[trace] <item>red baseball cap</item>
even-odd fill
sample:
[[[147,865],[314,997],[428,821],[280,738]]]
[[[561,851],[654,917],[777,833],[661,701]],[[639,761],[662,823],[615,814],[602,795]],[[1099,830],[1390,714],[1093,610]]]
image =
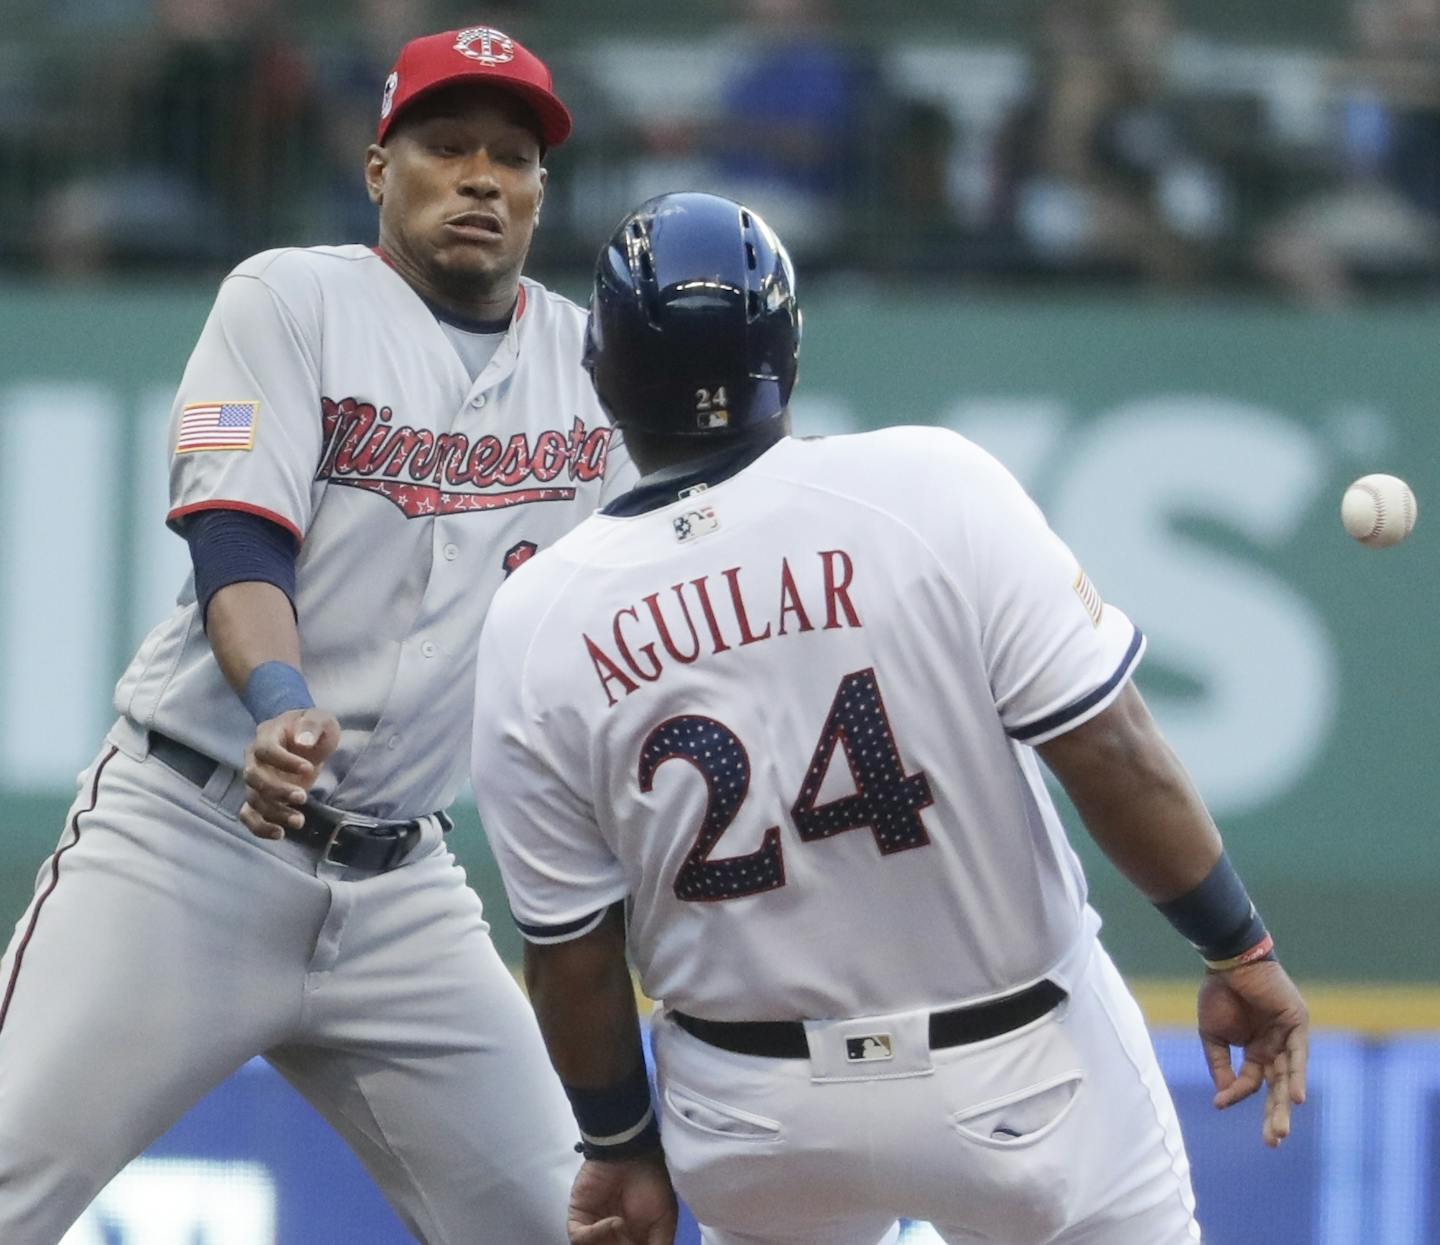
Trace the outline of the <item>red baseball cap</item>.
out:
[[[534,111],[540,124],[540,138],[548,148],[563,143],[572,130],[572,117],[553,92],[551,72],[540,59],[516,41],[495,28],[476,26],[417,38],[404,45],[385,84],[376,141],[382,144],[398,116],[416,100],[443,87],[462,82],[491,85],[514,93]]]

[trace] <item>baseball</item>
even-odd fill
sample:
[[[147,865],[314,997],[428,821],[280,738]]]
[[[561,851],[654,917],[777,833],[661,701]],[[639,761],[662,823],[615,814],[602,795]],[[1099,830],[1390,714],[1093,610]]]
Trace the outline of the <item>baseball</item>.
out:
[[[1404,481],[1393,475],[1375,473],[1360,477],[1347,488],[1342,498],[1341,516],[1346,532],[1362,544],[1373,547],[1388,547],[1398,544],[1413,530],[1418,516],[1418,505],[1412,490]]]

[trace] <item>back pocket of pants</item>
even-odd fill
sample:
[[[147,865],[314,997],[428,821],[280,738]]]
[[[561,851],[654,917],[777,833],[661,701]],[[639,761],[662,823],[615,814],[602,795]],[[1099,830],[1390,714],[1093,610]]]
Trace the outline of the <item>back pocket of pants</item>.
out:
[[[952,1124],[964,1136],[983,1145],[1001,1149],[1022,1148],[1040,1141],[1059,1126],[1075,1106],[1085,1075],[1078,1070],[1065,1073],[1009,1094],[974,1105],[952,1115]]]
[[[717,1101],[684,1087],[670,1084],[663,1092],[664,1104],[671,1114],[686,1125],[700,1132],[729,1139],[763,1141],[778,1139],[782,1131],[779,1122]]]

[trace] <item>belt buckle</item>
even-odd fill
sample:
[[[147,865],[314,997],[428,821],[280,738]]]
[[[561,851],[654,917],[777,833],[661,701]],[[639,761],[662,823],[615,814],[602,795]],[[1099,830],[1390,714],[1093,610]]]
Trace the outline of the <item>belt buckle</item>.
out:
[[[333,809],[312,801],[306,804],[307,814],[329,823],[330,827],[320,851],[320,860],[341,868],[351,868],[351,862],[335,856],[336,848],[341,845],[347,831],[358,830],[363,833],[379,823],[376,819],[360,814]]]
[[[337,824],[328,837],[320,857],[326,862],[344,868],[359,867],[384,873],[393,867],[410,847],[402,824],[390,823],[362,814],[346,812],[340,814]],[[384,857],[378,862],[367,860],[362,862],[340,859],[335,853],[336,847],[347,841],[354,843],[358,839],[367,845],[384,844]],[[353,836],[347,840],[347,832],[353,832]]]
[[[332,854],[343,833],[347,828],[347,821],[343,816],[336,819],[322,848],[320,855],[322,861],[343,868],[351,867],[347,861],[336,859]]]

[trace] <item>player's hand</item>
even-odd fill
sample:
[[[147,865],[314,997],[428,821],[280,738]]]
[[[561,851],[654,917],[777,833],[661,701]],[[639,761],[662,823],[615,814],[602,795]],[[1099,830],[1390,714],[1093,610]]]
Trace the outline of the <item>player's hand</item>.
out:
[[[317,708],[290,711],[259,724],[245,757],[246,800],[239,812],[240,821],[257,837],[274,840],[282,838],[287,827],[298,829],[305,821],[300,809],[326,760],[335,752],[340,740],[340,725],[334,715]]]
[[[652,1155],[624,1160],[587,1160],[581,1167],[572,1188],[567,1226],[570,1245],[673,1245],[678,1215],[676,1198],[660,1151]]]
[[[1309,1015],[1299,992],[1278,961],[1261,961],[1226,971],[1207,971],[1199,991],[1197,1007],[1198,1028],[1216,1092],[1213,1104],[1221,1110],[1252,1095],[1264,1083],[1266,1091],[1262,1136],[1266,1144],[1276,1148],[1290,1133],[1291,1107],[1305,1102]],[[1238,1075],[1232,1066],[1231,1047],[1242,1047],[1243,1059]]]

